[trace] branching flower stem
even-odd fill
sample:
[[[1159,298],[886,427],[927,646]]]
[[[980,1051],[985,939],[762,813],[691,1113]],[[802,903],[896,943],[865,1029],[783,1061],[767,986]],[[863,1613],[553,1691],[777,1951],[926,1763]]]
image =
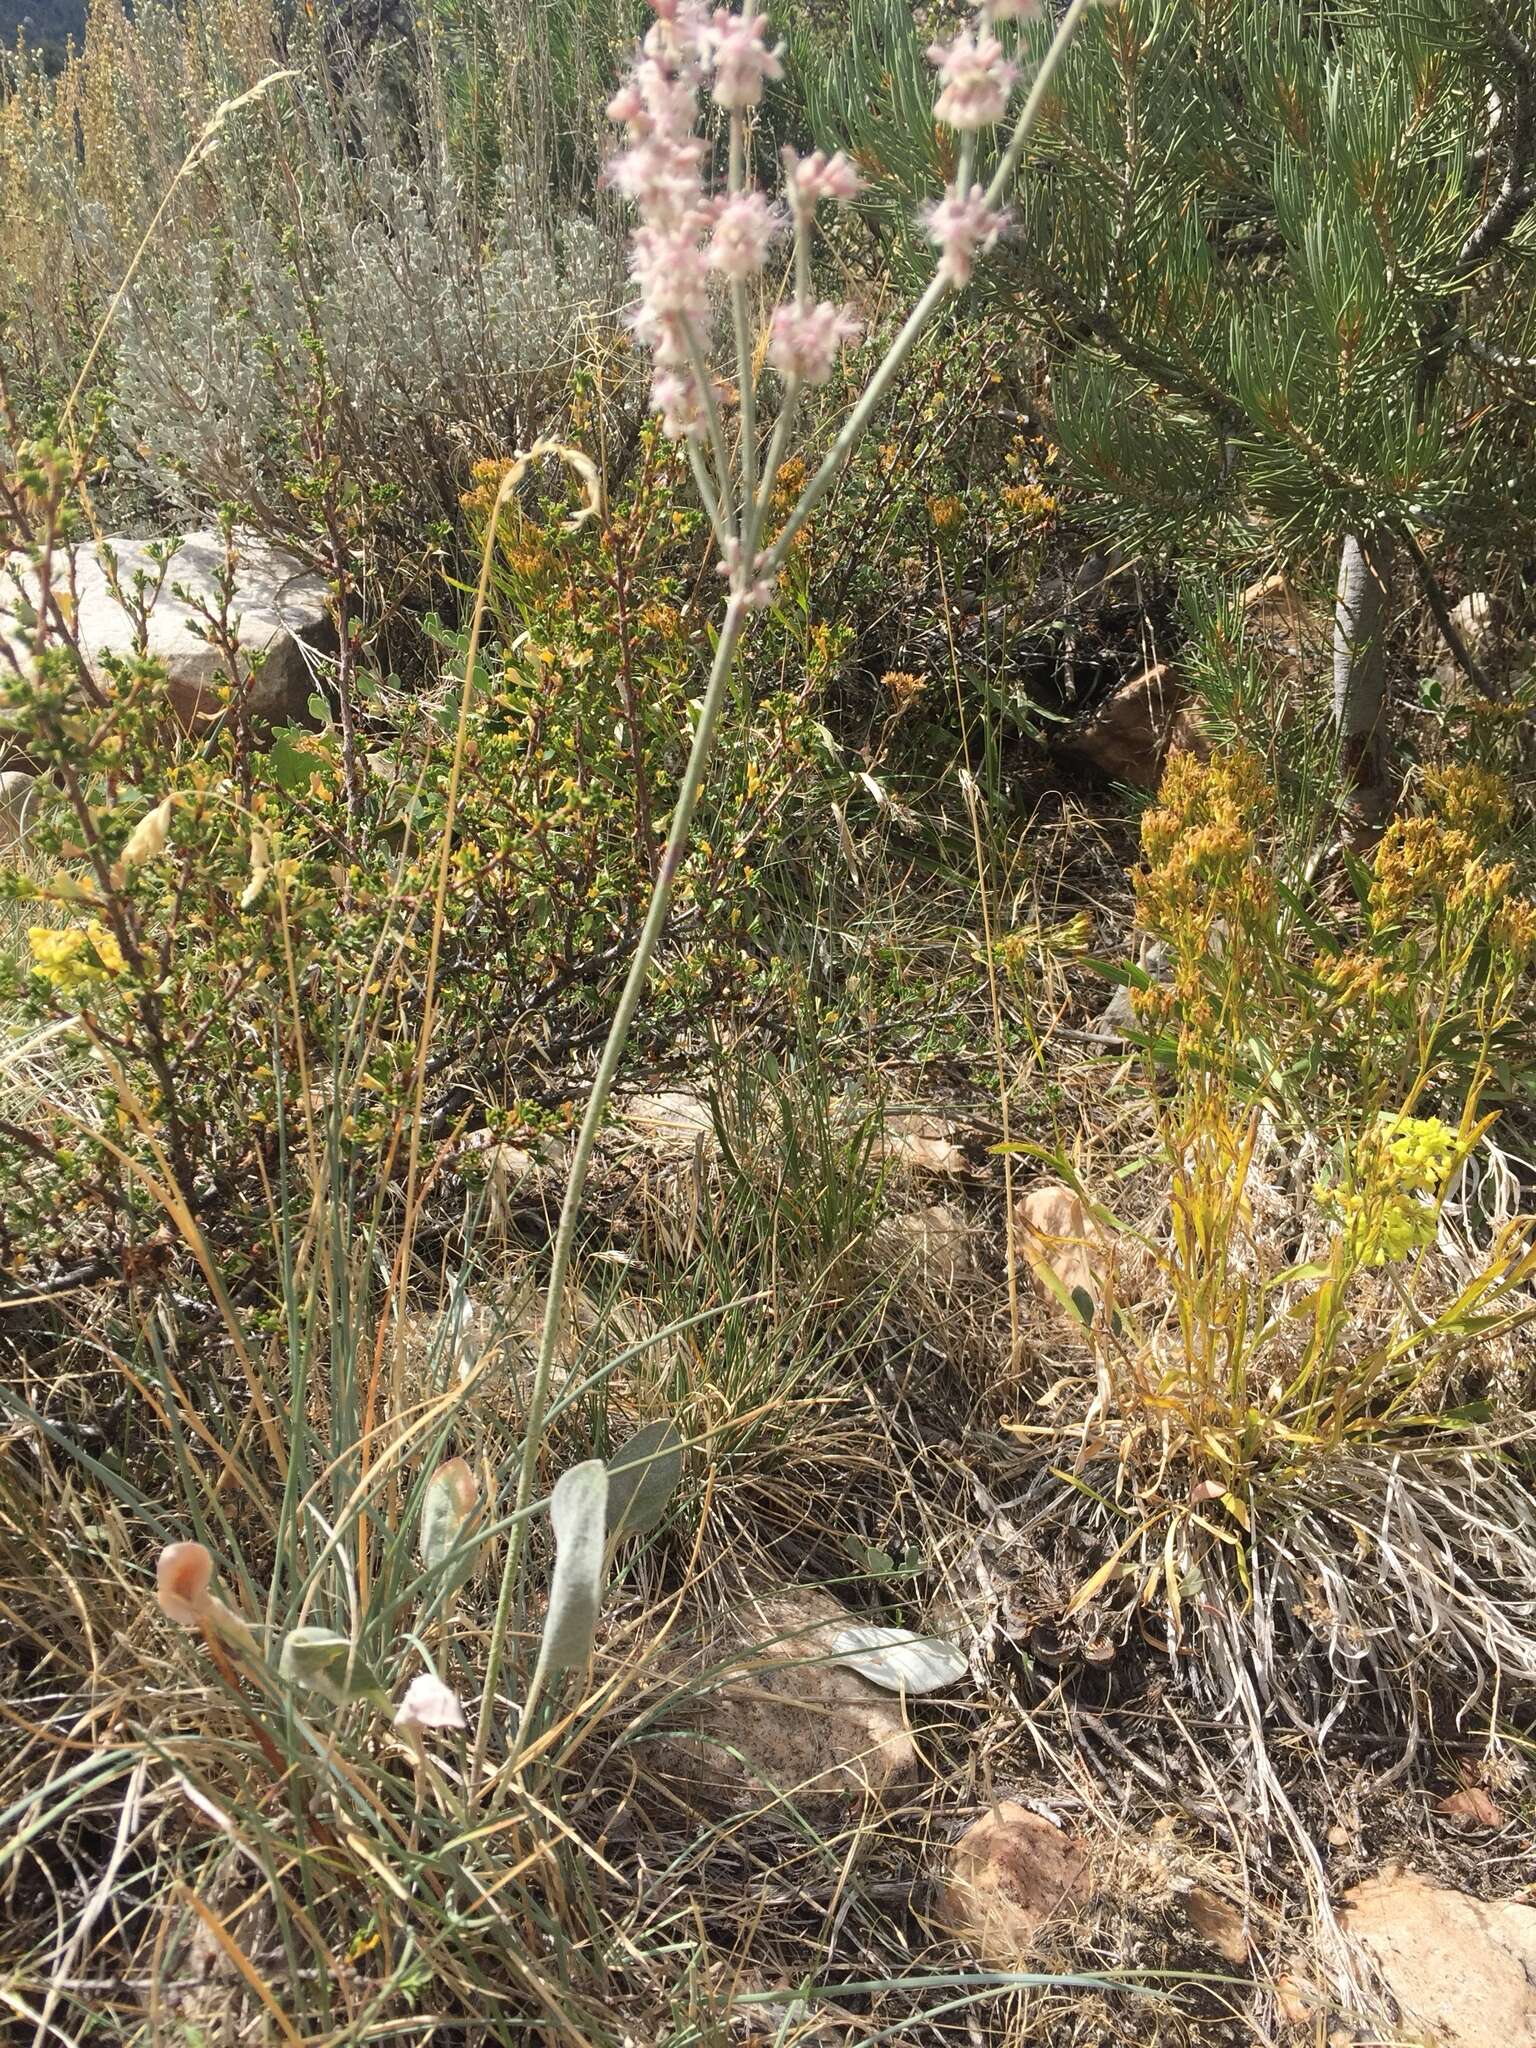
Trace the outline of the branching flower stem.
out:
[[[592,1083],[571,1161],[552,1253],[538,1353],[527,1408],[508,1543],[493,1620],[470,1774],[471,1797],[483,1781],[511,1617],[521,1578],[529,1503],[533,1496],[586,1176],[628,1038],[665,928],[741,636],[756,593],[775,579],[794,539],[831,488],[913,349],[954,285],[942,266],[916,303],[761,562],[757,546],[798,407],[800,378],[788,375],[761,479],[757,471],[754,363],[743,287],[734,285],[730,295],[741,402],[739,494],[733,494],[719,409],[700,337],[685,321],[686,352],[698,385],[707,435],[718,473],[716,490],[706,488],[707,463],[691,439],[688,451],[706,510],[730,565],[729,592],[694,736],[644,922]],[[1043,57],[985,196],[989,207],[1010,183],[1071,37],[1094,0],[1072,0]],[[733,104],[730,123],[730,192],[736,195],[746,187],[745,121]],[[810,273],[806,223],[796,221],[795,267],[796,304],[810,300]],[[526,1708],[513,1741],[509,1767],[495,1774],[495,1789],[511,1782],[531,1731]]]

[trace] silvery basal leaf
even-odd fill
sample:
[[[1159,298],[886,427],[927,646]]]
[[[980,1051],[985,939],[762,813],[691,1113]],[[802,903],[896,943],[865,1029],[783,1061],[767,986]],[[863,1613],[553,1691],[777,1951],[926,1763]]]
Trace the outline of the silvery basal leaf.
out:
[[[583,1666],[590,1657],[602,1594],[607,1516],[608,1476],[602,1460],[592,1459],[570,1469],[555,1483],[550,1500],[550,1516],[556,1544],[556,1559],[551,1581],[548,1610],[538,1663],[538,1672],[543,1675]]]

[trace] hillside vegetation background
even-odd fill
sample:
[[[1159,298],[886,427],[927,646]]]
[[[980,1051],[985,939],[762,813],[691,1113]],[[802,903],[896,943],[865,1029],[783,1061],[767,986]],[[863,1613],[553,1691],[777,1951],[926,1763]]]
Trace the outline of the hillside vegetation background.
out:
[[[785,0],[768,21],[627,0],[147,0],[0,11],[0,764],[0,1995],[19,2040],[72,2043],[966,2043],[1510,2042],[1536,2020],[1536,1500],[1533,1464],[1536,960],[1536,16],[1527,0],[943,0]]]

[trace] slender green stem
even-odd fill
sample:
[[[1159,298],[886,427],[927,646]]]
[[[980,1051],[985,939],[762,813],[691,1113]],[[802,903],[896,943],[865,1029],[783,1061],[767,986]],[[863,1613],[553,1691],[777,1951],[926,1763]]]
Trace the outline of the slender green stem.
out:
[[[1025,145],[1037,121],[1052,83],[1072,38],[1083,17],[1098,0],[1073,0],[1058,27],[1035,75],[1007,146],[986,189],[985,202],[993,206],[1008,187],[1016,170]]]
[[[801,385],[799,377],[791,377],[786,381],[780,402],[780,409],[771,438],[755,503],[752,542],[755,556],[757,541],[771,501],[774,486],[798,409]]]
[[[471,1797],[483,1778],[497,1691],[526,1540],[526,1508],[532,1498],[584,1186],[597,1135],[665,925],[748,608],[747,593],[755,580],[756,538],[767,502],[759,506],[747,436],[750,369],[744,318],[737,324],[738,361],[744,361],[740,552],[697,725],[652,896],[581,1122],[556,1232],[534,1379],[528,1404],[511,1527],[492,1628],[470,1775]],[[937,274],[920,297],[779,534],[764,567],[767,577],[776,575],[794,537],[830,487],[949,288]],[[987,197],[992,201],[1012,174],[1066,45],[1092,0],[1073,0],[1041,64]],[[697,335],[687,329],[689,354],[704,398],[720,490],[715,506],[701,490],[721,541],[729,540],[729,471],[719,410]],[[796,235],[797,296],[808,291],[808,256],[802,235]],[[732,126],[733,190],[743,175],[744,141]],[[776,431],[762,488],[770,489],[783,442]],[[797,392],[787,389],[781,423],[786,433]],[[525,1711],[512,1752],[514,1763],[528,1726]]]
[[[740,463],[741,487],[739,532],[745,570],[750,571],[755,550],[756,508],[756,397],[753,352],[748,319],[745,283],[735,279],[731,284],[730,299],[736,356],[740,414]],[[746,187],[746,123],[741,111],[733,111],[730,124],[729,194],[740,195]]]
[[[763,574],[772,580],[782,565],[790,543],[832,485],[884,397],[897,372],[949,290],[946,280],[936,276],[920,297],[883,360],[808,484],[769,552]]]
[[[471,1792],[483,1775],[501,1667],[526,1537],[526,1520],[521,1518],[533,1492],[579,1212],[591,1155],[628,1037],[669,912],[675,880],[685,856],[694,812],[747,611],[743,595],[734,590],[727,604],[709,678],[647,914],[594,1079],[577,1139],[555,1238],[534,1381],[529,1399],[513,1514],[519,1516],[510,1532],[490,1641],[471,1769]]]
[[[718,476],[718,500],[712,517],[723,546],[735,535],[736,529],[731,507],[729,488],[731,474],[714,382],[699,339],[690,322],[684,320],[682,324],[690,361],[705,411],[708,436]]]

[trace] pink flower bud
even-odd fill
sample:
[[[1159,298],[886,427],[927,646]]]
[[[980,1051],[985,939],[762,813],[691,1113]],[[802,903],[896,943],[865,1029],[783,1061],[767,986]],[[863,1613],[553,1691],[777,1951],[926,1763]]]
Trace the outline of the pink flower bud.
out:
[[[782,152],[787,193],[797,212],[808,213],[824,198],[844,205],[862,191],[865,181],[850,160],[840,151],[829,157],[819,150],[800,158],[791,147]]]
[[[784,216],[758,191],[740,193],[726,200],[718,211],[707,255],[708,265],[733,280],[743,280],[761,271],[773,240],[784,230]]]
[[[989,251],[1008,222],[1008,213],[987,207],[983,189],[978,183],[966,195],[952,194],[924,210],[923,219],[931,239],[941,252],[939,268],[941,277],[957,288],[968,284],[973,276],[976,257]]]
[[[418,1733],[425,1730],[463,1730],[468,1725],[460,1699],[432,1673],[422,1673],[412,1680],[401,1700],[394,1717],[395,1728]]]
[[[1004,114],[1017,71],[994,36],[982,31],[975,35],[962,31],[949,45],[932,44],[926,55],[939,71],[944,84],[935,104],[936,119],[957,131],[974,131],[997,124]]]
[[[766,40],[767,20],[748,11],[738,16],[719,8],[705,37],[705,46],[713,67],[712,96],[718,106],[732,111],[753,107],[761,101],[764,83],[783,76],[779,49],[769,49]]]
[[[157,1568],[157,1600],[165,1616],[184,1627],[197,1627],[208,1612],[210,1604],[209,1590],[213,1572],[212,1558],[206,1548],[198,1542],[182,1541],[169,1544],[161,1552]]]
[[[782,306],[773,314],[767,361],[785,377],[793,376],[812,386],[829,382],[841,347],[857,345],[862,337],[862,323],[849,307],[824,302],[811,306]]]

